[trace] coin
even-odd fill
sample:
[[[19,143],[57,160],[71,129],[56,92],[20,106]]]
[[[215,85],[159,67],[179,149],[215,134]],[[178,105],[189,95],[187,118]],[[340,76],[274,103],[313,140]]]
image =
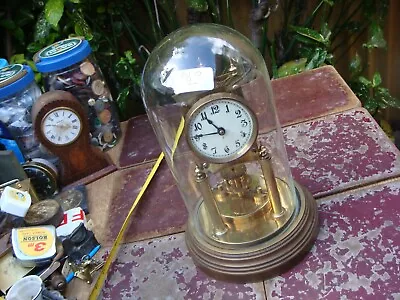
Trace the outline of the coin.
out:
[[[93,81],[93,82],[91,86],[93,93],[97,95],[102,95],[104,93],[105,89],[104,82],[98,79],[98,80]]]
[[[80,69],[82,73],[88,76],[92,76],[95,72],[95,70],[94,66],[90,62],[86,61],[80,65]]]
[[[90,106],[94,106],[96,102],[96,100],[92,98],[91,97],[88,101],[88,105]]]
[[[94,106],[97,112],[100,112],[104,110],[104,102],[102,100],[98,99],[95,104]]]
[[[111,116],[112,116],[110,111],[106,109],[105,109],[99,113],[98,116],[98,117],[102,124],[108,124],[110,122],[111,118]]]
[[[61,222],[63,218],[63,211],[60,205],[57,201],[53,200],[43,200],[38,202],[31,205],[24,219],[25,223],[30,226],[43,225],[52,225],[57,227]]]
[[[109,143],[113,140],[114,137],[112,132],[109,130],[105,131],[103,134],[103,138],[104,142]]]
[[[83,193],[77,190],[66,190],[55,197],[56,200],[61,206],[64,211],[77,207],[80,207],[83,201],[84,201],[84,197]]]

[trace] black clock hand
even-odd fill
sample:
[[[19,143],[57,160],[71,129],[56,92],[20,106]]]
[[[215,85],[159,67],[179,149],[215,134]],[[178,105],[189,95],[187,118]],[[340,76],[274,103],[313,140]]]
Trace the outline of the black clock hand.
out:
[[[207,118],[208,119],[206,119],[209,124],[215,127],[218,131],[217,133],[220,135],[224,135],[225,133],[225,129],[223,127],[219,127],[215,125],[213,121],[212,121]]]
[[[200,137],[212,135],[219,134],[218,130],[217,132],[210,133],[204,134],[202,134],[194,135],[193,138],[197,139],[195,138],[200,138]]]
[[[209,124],[213,126],[218,130],[221,128],[217,126],[216,126],[213,121],[212,121],[207,118],[208,119],[206,119]]]

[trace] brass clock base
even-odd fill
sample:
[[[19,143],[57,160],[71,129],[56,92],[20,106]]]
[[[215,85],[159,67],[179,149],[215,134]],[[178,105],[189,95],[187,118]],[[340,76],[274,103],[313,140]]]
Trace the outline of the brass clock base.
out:
[[[310,192],[295,183],[298,207],[294,212],[290,219],[277,234],[250,244],[245,242],[243,244],[237,243],[231,244],[219,243],[205,235],[200,228],[198,220],[198,214],[193,214],[189,219],[186,234],[186,243],[190,253],[196,265],[200,267],[204,272],[215,278],[222,280],[236,282],[253,282],[267,279],[283,273],[291,268],[303,258],[311,248],[318,233],[318,225],[317,204]]]

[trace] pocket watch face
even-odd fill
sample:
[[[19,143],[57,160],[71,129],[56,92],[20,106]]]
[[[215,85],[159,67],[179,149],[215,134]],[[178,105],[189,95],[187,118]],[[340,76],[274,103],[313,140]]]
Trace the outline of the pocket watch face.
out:
[[[187,138],[189,145],[196,155],[212,163],[224,163],[232,161],[240,157],[250,149],[256,139],[258,130],[257,120],[253,112],[244,104],[239,96],[228,93],[218,93],[201,98],[188,112],[186,128]]]
[[[68,108],[57,108],[48,112],[43,119],[41,129],[45,138],[50,142],[55,145],[59,145],[60,146],[69,144],[75,141],[79,136],[81,132],[82,126],[81,121],[79,117],[75,112]]]

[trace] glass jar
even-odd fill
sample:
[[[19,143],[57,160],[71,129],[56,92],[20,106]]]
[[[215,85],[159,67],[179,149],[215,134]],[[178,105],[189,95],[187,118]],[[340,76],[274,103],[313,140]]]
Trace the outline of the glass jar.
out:
[[[145,66],[142,79],[142,97],[150,120],[171,171],[176,181],[189,213],[189,218],[186,231],[186,243],[195,263],[212,275],[228,280],[248,282],[274,276],[292,264],[310,248],[317,233],[317,220],[316,203],[310,194],[293,180],[290,170],[281,128],[277,117],[269,75],[264,59],[247,38],[230,28],[214,24],[200,24],[180,29],[166,37],[152,52]]]
[[[35,54],[34,59],[37,68],[43,75],[45,91],[60,90],[64,90],[70,92],[78,99],[85,110],[88,116],[92,144],[100,148],[104,151],[114,147],[117,143],[121,135],[121,131],[116,104],[113,100],[111,94],[100,69],[91,53],[91,48],[89,44],[85,39],[79,37],[75,37],[57,42],[41,50]]]
[[[38,158],[47,156],[45,150],[41,148],[34,134],[31,117],[31,107],[41,94],[40,89],[34,80],[34,74],[32,70],[29,66],[18,64],[13,64],[0,69],[0,121],[8,130],[17,143],[21,152],[26,159]],[[20,156],[18,161],[22,162]]]

